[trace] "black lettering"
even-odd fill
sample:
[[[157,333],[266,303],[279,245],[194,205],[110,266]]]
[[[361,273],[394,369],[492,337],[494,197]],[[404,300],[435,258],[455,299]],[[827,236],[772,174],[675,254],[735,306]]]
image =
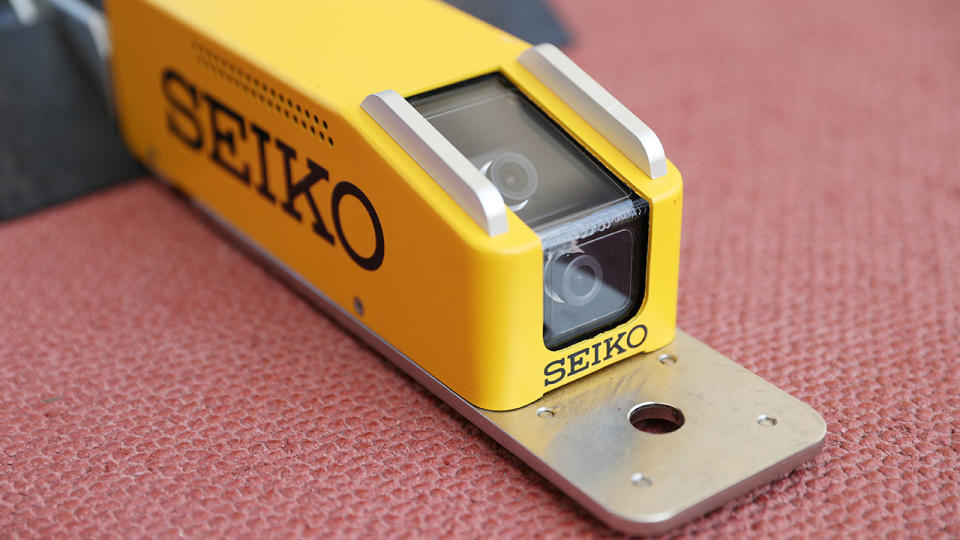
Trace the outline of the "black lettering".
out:
[[[585,348],[569,355],[568,358],[570,361],[570,368],[569,375],[571,376],[585,370],[589,367],[590,363],[583,358],[579,358],[582,356],[586,356],[589,352],[589,348]],[[577,368],[582,365],[582,368],[578,369]]]
[[[205,142],[204,128],[208,128],[212,141],[208,157],[219,167],[245,184],[251,187],[251,162],[243,157],[248,128],[255,135],[259,161],[259,180],[254,186],[261,197],[275,204],[278,198],[272,188],[269,176],[268,146],[272,141],[282,154],[286,197],[281,203],[282,211],[302,223],[303,217],[295,204],[299,198],[304,197],[312,215],[311,229],[329,244],[336,245],[335,237],[326,227],[312,189],[318,182],[330,182],[328,170],[306,157],[308,173],[294,182],[292,167],[297,158],[297,151],[269,132],[255,123],[247,121],[245,117],[216,98],[202,92],[171,67],[161,73],[161,90],[168,102],[166,121],[168,130],[185,145],[198,151],[203,149]],[[330,199],[335,231],[351,260],[362,268],[372,271],[382,267],[385,249],[383,226],[373,204],[363,191],[350,182],[339,182],[333,188]],[[343,198],[351,195],[364,207],[373,229],[376,244],[370,256],[360,255],[348,241],[341,220],[341,205]],[[559,370],[547,368],[544,373],[549,377],[560,376],[554,381],[547,380],[545,384],[554,384],[566,376],[564,365],[565,359],[561,359]],[[205,100],[209,108],[209,126],[203,126],[199,116],[200,99]]]
[[[236,156],[236,143],[233,130],[222,131],[218,119],[224,114],[233,120],[238,129],[241,140],[245,140],[246,135],[244,118],[234,111],[206,93],[205,98],[209,105],[210,130],[213,138],[210,158],[228,172],[246,184],[250,184],[250,177],[249,164],[244,163],[243,168],[239,169],[224,160],[220,152],[222,147],[226,146],[232,156]]]
[[[601,363],[601,360],[599,356],[599,350],[602,344],[601,342],[598,342],[594,344],[593,343],[592,347],[594,354],[594,360],[591,365],[597,365]]]
[[[631,348],[635,348],[639,347],[644,343],[647,336],[647,330],[646,326],[641,324],[632,328],[627,336],[627,345]],[[635,345],[632,341],[632,337],[635,331],[642,330],[643,332],[643,337]]]
[[[567,375],[564,368],[565,358],[561,358],[561,359],[553,361],[547,364],[544,369],[545,381],[545,387],[559,382]],[[551,369],[555,364],[559,364],[556,369]],[[549,378],[553,375],[559,375],[554,379]]]
[[[381,266],[384,256],[384,233],[377,214],[372,204],[363,192],[350,182],[339,182],[334,188],[331,201],[334,226],[338,237],[343,247],[352,260],[361,267],[370,271],[375,270]],[[375,248],[373,254],[368,257],[361,257],[351,246],[344,235],[340,218],[340,201],[347,195],[353,196],[362,204],[368,215],[374,228],[375,238]]]
[[[270,140],[270,136],[268,132],[261,128],[256,124],[251,122],[251,130],[257,137],[261,178],[261,182],[258,188],[258,192],[268,200],[272,202],[276,200],[275,195],[269,190],[268,170],[268,166],[266,158],[265,146]]]
[[[175,118],[174,112],[167,112],[167,126],[170,131],[185,144],[192,148],[199,150],[203,144],[203,139],[200,125],[194,113],[197,107],[198,96],[196,88],[190,84],[178,73],[168,68],[162,73],[162,90],[169,103],[174,110],[185,118],[192,127],[193,133],[192,137],[185,132]],[[174,86],[178,86],[190,99],[192,103],[188,105],[178,100],[175,94]]]
[[[314,218],[313,229],[319,236],[331,244],[335,243],[332,235],[326,228],[310,189],[314,184],[322,180],[329,181],[328,171],[307,157],[307,163],[310,170],[304,177],[293,184],[291,173],[291,160],[296,159],[296,151],[278,138],[274,142],[284,155],[284,168],[286,187],[286,199],[282,204],[283,210],[298,221],[302,221],[302,217],[293,204],[297,197],[305,196]]]
[[[608,338],[604,340],[606,347],[606,355],[604,360],[609,360],[612,356],[612,350],[615,349],[619,351],[619,354],[625,353],[626,349],[619,345],[620,341],[627,333],[619,333],[612,345],[611,344],[612,338]]]

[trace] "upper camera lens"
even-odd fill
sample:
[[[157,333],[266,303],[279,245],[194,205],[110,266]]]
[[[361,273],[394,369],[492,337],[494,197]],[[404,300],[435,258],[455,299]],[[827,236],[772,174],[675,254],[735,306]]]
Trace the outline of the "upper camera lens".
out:
[[[501,153],[496,159],[484,165],[481,171],[489,177],[504,198],[514,201],[523,201],[529,198],[536,190],[538,186],[538,174],[532,162],[521,154],[510,152]]]
[[[603,284],[603,274],[601,265],[593,256],[583,253],[568,253],[559,257],[551,273],[551,288],[565,303],[575,306],[585,306],[595,299],[600,292]]]

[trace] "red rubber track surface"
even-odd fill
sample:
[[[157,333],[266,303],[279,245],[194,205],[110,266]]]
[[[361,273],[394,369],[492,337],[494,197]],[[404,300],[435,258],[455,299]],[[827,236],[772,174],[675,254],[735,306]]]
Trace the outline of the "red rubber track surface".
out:
[[[554,4],[575,38],[567,53],[656,130],[685,179],[685,212],[680,281],[679,326],[821,411],[830,428],[824,452],[807,465],[675,531],[676,537],[960,537],[960,38],[960,4],[953,2],[564,2]],[[154,180],[145,179],[0,225],[0,537],[330,537],[561,537],[614,534],[446,406],[330,321],[216,233],[203,218]]]

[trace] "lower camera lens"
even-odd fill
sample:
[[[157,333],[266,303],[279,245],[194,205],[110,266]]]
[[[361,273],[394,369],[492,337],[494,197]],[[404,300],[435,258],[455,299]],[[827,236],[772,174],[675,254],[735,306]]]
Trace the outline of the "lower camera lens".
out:
[[[601,265],[593,256],[583,253],[568,253],[561,256],[553,263],[554,267],[551,273],[551,288],[562,301],[573,306],[585,306],[595,299],[600,292],[603,284],[603,274]]]
[[[481,171],[489,177],[504,198],[514,201],[523,201],[529,198],[536,190],[538,186],[538,174],[532,162],[521,154],[510,152],[501,153],[496,159],[482,166]]]

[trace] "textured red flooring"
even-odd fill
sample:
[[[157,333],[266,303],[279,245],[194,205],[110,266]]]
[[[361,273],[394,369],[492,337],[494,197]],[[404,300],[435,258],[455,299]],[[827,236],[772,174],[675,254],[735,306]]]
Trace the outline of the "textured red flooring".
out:
[[[952,2],[707,3],[625,2],[614,4],[568,0],[556,3],[577,41],[567,52],[656,130],[686,181],[680,300],[680,326],[818,409],[830,425],[825,451],[806,466],[678,530],[677,536],[960,537],[960,119],[960,4]],[[0,537],[290,537],[335,535],[357,537],[560,537],[614,534],[425,391],[338,328],[216,234],[187,206],[152,180],[143,180],[0,226]]]

